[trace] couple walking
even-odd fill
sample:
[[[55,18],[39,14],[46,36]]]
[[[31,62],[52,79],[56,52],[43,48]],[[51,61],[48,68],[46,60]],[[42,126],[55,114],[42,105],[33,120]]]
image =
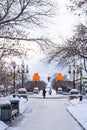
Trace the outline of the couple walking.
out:
[[[47,90],[43,89],[43,95],[42,93],[44,99],[46,96],[46,91]],[[50,88],[49,93],[50,96],[52,92],[52,91]]]

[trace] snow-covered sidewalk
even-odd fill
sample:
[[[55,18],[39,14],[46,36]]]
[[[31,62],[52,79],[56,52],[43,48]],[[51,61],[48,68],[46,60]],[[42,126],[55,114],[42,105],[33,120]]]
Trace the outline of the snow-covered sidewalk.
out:
[[[79,101],[79,99],[72,99],[74,100],[70,100],[69,103],[66,108],[67,108],[67,109],[70,113],[78,122],[85,130],[87,130],[87,99],[83,99],[82,101]]]
[[[84,129],[85,127],[85,130],[87,130],[87,99],[83,99],[82,101],[79,101],[79,99],[72,99],[74,100],[67,101],[66,106],[67,109],[71,114],[80,124],[80,126],[81,124]],[[20,105],[19,103],[20,114],[22,114],[26,112],[28,110],[29,112],[29,109],[33,109],[31,108],[35,106],[32,106],[32,103],[30,98],[27,102],[27,100],[23,98],[20,98]],[[8,127],[8,125],[7,125],[1,121],[0,122],[0,130],[6,130]],[[39,97],[37,96],[41,97],[41,95],[34,95],[35,97]],[[53,96],[55,95],[50,95],[53,97],[57,97],[59,95]],[[33,96],[32,94],[31,98]],[[49,95],[46,96],[49,97]],[[8,98],[10,98],[9,96]]]

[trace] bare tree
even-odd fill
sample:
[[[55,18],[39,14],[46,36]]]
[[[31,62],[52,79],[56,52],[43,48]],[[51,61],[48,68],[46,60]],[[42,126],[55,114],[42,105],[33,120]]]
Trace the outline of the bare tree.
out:
[[[10,55],[19,56],[26,55],[27,51],[29,51],[29,49],[26,49],[26,52],[25,49],[20,46],[22,45],[18,42],[22,40],[38,42],[36,43],[40,44],[41,48],[43,48],[43,45],[45,42],[46,44],[51,41],[50,40],[46,38],[42,37],[38,38],[30,38],[30,34],[29,31],[35,28],[33,27],[35,26],[42,27],[44,22],[51,16],[53,15],[53,4],[51,0],[16,0],[0,0],[0,40],[1,38],[0,47],[0,60],[5,57]],[[43,40],[43,43],[42,42]]]
[[[87,15],[87,0],[71,0],[69,4],[68,6],[67,4],[67,9],[71,10],[74,14],[75,15],[80,16],[84,14]]]
[[[45,43],[47,44],[51,41],[47,38],[43,37],[35,38],[37,37],[30,38],[30,30],[34,30],[34,27],[44,27],[44,22],[46,21],[47,23],[47,17],[49,20],[49,17],[53,15],[53,4],[51,0],[0,0],[0,74],[1,72],[0,80],[0,84],[6,84],[7,86],[7,81],[10,85],[12,82],[12,78],[11,71],[9,71],[8,72],[7,67],[5,70],[5,64],[3,61],[3,60],[5,57],[14,56],[20,57],[24,55],[25,57],[27,53],[31,49],[27,48],[24,48],[20,43],[21,40],[31,41],[37,42],[43,50],[43,46]],[[10,67],[9,69],[10,70]]]
[[[9,86],[12,82],[12,75],[10,67],[7,65],[6,67],[6,62],[4,60],[0,60],[0,84],[4,85],[9,84]],[[8,70],[9,70],[9,71],[8,72]]]
[[[8,39],[3,39],[1,40],[0,41],[0,61],[4,59],[6,59],[4,58],[11,56],[9,57],[14,56],[16,56],[20,58],[22,57],[20,56],[25,56],[27,59],[28,57],[27,58],[28,54],[27,54],[30,50],[30,49],[25,47],[25,49],[18,40],[12,41],[14,40]]]
[[[74,34],[73,38],[70,39],[66,39],[66,41],[62,41],[65,43],[60,45],[59,44],[55,44],[52,48],[50,52],[48,50],[48,57],[47,55],[48,59],[48,63],[49,62],[53,60],[58,61],[56,62],[63,65],[67,65],[75,61],[76,59],[76,63],[77,62],[82,59],[84,60],[84,67],[87,72],[86,64],[87,62],[87,28],[81,24],[82,25],[77,26],[77,30],[75,36]]]
[[[28,38],[27,37],[26,35],[26,38],[22,35],[21,37],[21,32],[26,29],[31,29],[34,25],[38,25],[41,26],[42,22],[46,20],[45,17],[49,17],[51,14],[52,16],[52,14],[51,10],[53,5],[51,1],[50,0],[46,1],[47,0],[4,0],[0,0],[0,38],[11,38],[21,40],[22,38],[25,39],[30,39]],[[15,33],[16,31],[16,35]]]

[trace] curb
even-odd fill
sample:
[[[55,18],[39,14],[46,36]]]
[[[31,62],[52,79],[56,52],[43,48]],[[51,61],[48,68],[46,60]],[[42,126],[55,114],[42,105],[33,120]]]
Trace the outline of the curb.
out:
[[[74,117],[68,109],[69,108],[66,108],[67,112],[74,118],[83,129],[83,130],[87,130],[87,129],[85,129],[83,125]]]
[[[61,97],[63,96],[59,97],[61,96],[57,97],[53,96],[55,97],[50,96],[46,96],[48,97],[45,97],[45,99],[68,99],[68,97]],[[42,95],[42,97],[36,96],[28,96],[28,99],[32,98],[39,99],[44,99]]]

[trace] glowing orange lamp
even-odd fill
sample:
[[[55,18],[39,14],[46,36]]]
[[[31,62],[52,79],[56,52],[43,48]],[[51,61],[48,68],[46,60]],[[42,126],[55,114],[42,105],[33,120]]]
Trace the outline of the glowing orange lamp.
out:
[[[56,74],[56,78],[57,82],[59,80],[64,80],[64,77],[60,72],[57,76]]]
[[[40,77],[38,73],[34,73],[33,78],[32,76],[32,80],[40,80]]]

